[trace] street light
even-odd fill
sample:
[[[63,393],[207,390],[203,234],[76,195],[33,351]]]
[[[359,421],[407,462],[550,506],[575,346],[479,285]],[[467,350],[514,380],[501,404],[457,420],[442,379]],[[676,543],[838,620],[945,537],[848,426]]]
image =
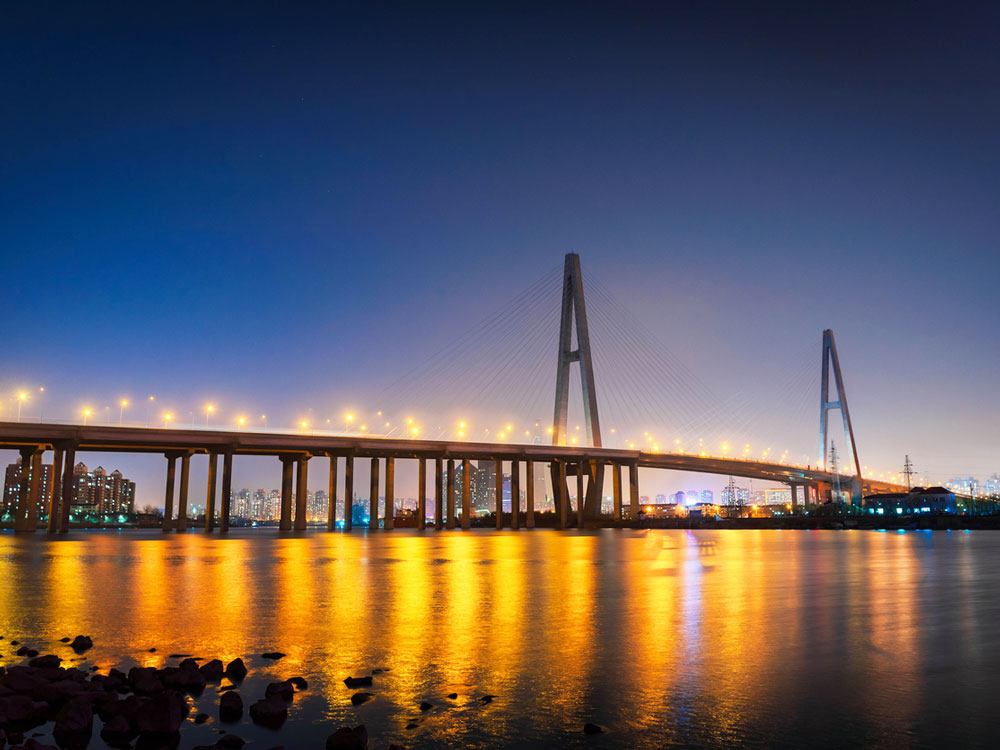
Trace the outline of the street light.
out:
[[[173,419],[173,415],[170,413],[165,413],[164,418],[164,427],[168,427],[169,426],[169,422]]]
[[[84,422],[84,426],[86,426],[87,422],[87,420],[93,413],[91,409],[86,407],[83,411]]]
[[[267,418],[266,414],[262,414],[261,417],[263,424],[263,428],[266,432],[267,422]]]
[[[345,431],[349,432],[350,428],[350,424],[354,419],[354,415],[349,413],[345,418]]]
[[[237,426],[238,432],[242,427],[246,421],[244,417],[239,417],[237,421],[237,422],[238,428]]]
[[[23,392],[18,394],[18,404],[17,421],[20,422],[21,416],[21,406],[23,402],[27,399],[27,394]]]
[[[128,407],[129,403],[127,399],[122,399],[120,402],[120,414],[119,425],[121,426],[123,423],[123,415],[124,409]]]
[[[150,412],[152,404],[155,400],[154,396],[150,395],[148,398],[145,423],[147,428],[149,427],[150,419]]]
[[[205,406],[206,410],[206,417],[205,421],[206,427],[208,424],[209,416],[214,412],[215,408],[213,404],[209,404]]]

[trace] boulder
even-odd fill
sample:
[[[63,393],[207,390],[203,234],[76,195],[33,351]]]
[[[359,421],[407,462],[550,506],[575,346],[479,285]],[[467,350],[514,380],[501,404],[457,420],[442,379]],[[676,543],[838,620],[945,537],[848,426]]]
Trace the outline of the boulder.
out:
[[[127,681],[137,695],[151,695],[160,693],[164,690],[164,685],[161,681],[155,669],[151,667],[133,667],[128,671]]]
[[[27,646],[22,646],[18,648],[15,655],[18,656],[24,656],[28,655],[29,647]]]
[[[57,668],[61,665],[61,660],[58,656],[50,654],[44,656],[40,656],[33,658],[29,661],[29,666],[41,668]]]
[[[0,696],[0,718],[5,718],[8,723],[30,723],[43,721],[49,710],[49,704],[32,700],[28,695],[19,695]]]
[[[59,639],[59,642],[64,643],[69,643],[72,639],[69,637],[63,637]]]
[[[227,665],[225,669],[225,674],[232,682],[241,682],[246,676],[248,671],[246,666],[241,658],[236,658]]]
[[[239,750],[247,743],[241,738],[232,734],[225,734],[215,743],[215,747],[219,750]]]
[[[603,728],[598,725],[588,722],[584,724],[583,730],[584,734],[589,735],[593,735],[605,733],[604,732]]]
[[[95,692],[98,687],[68,679],[64,679],[39,685],[31,694],[35,700],[47,702],[51,704],[59,705],[74,697],[87,692]]]
[[[217,682],[221,680],[224,673],[224,666],[221,660],[213,659],[200,666],[199,670],[207,682]]]
[[[496,695],[486,694],[480,697],[480,702],[484,704],[492,702]]]
[[[296,689],[300,691],[308,689],[308,684],[306,680],[300,676],[296,676],[298,677],[293,677],[288,680]]]
[[[345,685],[349,688],[367,687],[373,685],[373,678],[370,676],[364,676],[362,677],[349,677],[344,680]]]
[[[59,750],[58,746],[44,744],[32,738],[30,738],[23,744],[24,750]]]
[[[89,636],[79,635],[73,639],[70,645],[72,649],[78,653],[81,653],[93,647],[93,641]]]
[[[15,693],[26,694],[32,693],[36,687],[42,685],[45,681],[37,675],[37,671],[33,668],[27,667],[14,666],[7,669],[6,673],[0,680],[0,684]]]
[[[93,712],[91,700],[85,696],[79,696],[69,700],[57,713],[53,732],[72,734],[82,732],[89,732],[93,723]]]
[[[244,705],[240,695],[235,692],[225,692],[220,699],[219,708],[219,717],[221,721],[229,723],[239,721],[243,716]]]
[[[205,713],[198,713],[194,718],[194,724],[204,724],[209,720],[210,716]]]
[[[285,656],[285,654],[280,652],[267,652],[262,654],[262,658],[272,660],[279,660]]]
[[[249,713],[254,723],[270,727],[276,727],[281,725],[287,717],[287,705],[285,701],[278,696],[272,696],[258,701],[250,706]]]
[[[458,698],[458,693],[452,692],[454,693],[448,694],[447,698],[454,700]]]
[[[129,721],[125,716],[119,714],[104,723],[100,733],[101,738],[108,744],[114,746],[128,745],[137,733]]]
[[[206,681],[197,664],[193,659],[185,659],[178,667],[161,669],[159,674],[164,686],[173,689],[194,693],[198,693],[204,689]]]
[[[136,725],[140,734],[170,735],[178,731],[187,713],[188,707],[182,695],[173,691],[165,691],[149,698],[142,706],[136,717]]]
[[[433,708],[433,704],[432,704],[424,700],[419,707],[420,711],[425,712]]]
[[[359,692],[351,695],[351,702],[355,705],[359,705],[367,702],[373,698],[374,694],[366,692]]]
[[[283,681],[281,682],[272,682],[268,684],[265,690],[265,697],[269,698],[276,695],[287,701],[292,700],[294,691],[291,681]]]
[[[360,725],[354,728],[346,727],[341,727],[328,737],[326,741],[326,750],[367,750],[368,740],[368,734],[365,725]]]

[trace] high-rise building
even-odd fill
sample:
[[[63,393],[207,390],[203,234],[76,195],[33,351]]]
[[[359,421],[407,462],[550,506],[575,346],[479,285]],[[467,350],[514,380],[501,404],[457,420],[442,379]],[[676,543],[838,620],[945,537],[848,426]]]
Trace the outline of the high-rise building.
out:
[[[6,470],[3,497],[3,504],[0,515],[12,516],[15,511],[19,494],[21,490],[21,461],[19,457],[14,463],[7,466]],[[43,464],[39,484],[38,502],[36,509],[36,518],[41,519],[48,516],[48,505],[52,490],[52,464]],[[29,467],[27,481],[31,482],[31,472]]]
[[[700,497],[701,503],[705,503],[712,504],[714,501],[714,495],[713,491],[709,489],[701,490]]]
[[[115,470],[110,474],[100,465],[91,472],[86,465],[81,462],[74,467],[75,489],[72,504],[72,511],[79,513],[88,513],[98,515],[125,515],[134,513],[135,493],[135,483],[125,478],[119,470]]]

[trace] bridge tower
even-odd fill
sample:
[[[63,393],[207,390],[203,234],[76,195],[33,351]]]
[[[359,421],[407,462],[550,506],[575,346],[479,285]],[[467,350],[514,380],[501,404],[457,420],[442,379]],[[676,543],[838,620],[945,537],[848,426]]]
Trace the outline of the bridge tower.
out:
[[[828,448],[828,412],[833,409],[840,409],[842,417],[845,435],[850,442],[851,453],[854,463],[854,478],[852,492],[855,503],[860,499],[862,481],[861,468],[858,456],[839,359],[832,330],[823,330],[821,383],[820,421],[818,468],[825,469],[827,464]],[[837,399],[832,402],[829,397],[830,391],[829,375],[832,364]]]
[[[554,414],[552,426],[552,445],[566,445],[568,441],[568,409],[571,363],[579,363],[588,446],[599,448],[602,446],[597,400],[582,277],[580,257],[575,253],[569,253],[565,256]],[[584,502],[584,516],[594,518],[600,514],[601,496],[604,485],[604,464],[587,461],[588,484]],[[575,321],[576,349],[573,348],[573,335]]]

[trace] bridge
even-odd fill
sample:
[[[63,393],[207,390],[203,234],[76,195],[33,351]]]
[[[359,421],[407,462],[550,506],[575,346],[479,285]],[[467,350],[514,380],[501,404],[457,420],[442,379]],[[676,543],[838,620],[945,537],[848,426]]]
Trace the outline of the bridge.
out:
[[[551,445],[324,434],[312,434],[96,425],[0,422],[0,446],[20,451],[22,467],[32,467],[29,481],[20,482],[14,517],[16,531],[35,531],[38,525],[38,507],[47,507],[48,532],[68,532],[75,488],[74,468],[77,452],[156,453],[166,456],[163,530],[186,531],[192,523],[187,510],[191,458],[203,454],[209,463],[204,530],[228,530],[231,522],[232,466],[234,455],[270,456],[280,461],[281,489],[279,531],[304,530],[307,525],[306,491],[310,462],[326,459],[329,501],[326,528],[351,530],[355,461],[370,461],[369,506],[370,526],[395,527],[395,461],[418,461],[417,527],[424,528],[429,520],[436,529],[471,527],[471,461],[494,461],[496,482],[494,511],[496,527],[531,528],[535,525],[535,480],[540,464],[550,475],[558,528],[639,518],[639,468],[709,473],[782,483],[790,488],[793,507],[798,505],[800,491],[804,503],[839,499],[836,488],[846,485],[850,501],[858,502],[862,494],[903,489],[898,485],[862,477],[833,331],[823,331],[819,438],[821,459],[816,467],[691,453],[603,447],[579,255],[569,254],[565,258]],[[847,476],[824,464],[828,451],[827,423],[830,410],[840,410],[850,445],[853,468]],[[568,402],[572,364],[579,366],[586,425],[587,445],[568,444]],[[44,453],[52,451],[53,478],[47,498],[40,498],[40,479]],[[607,469],[611,471],[613,504],[610,516],[601,511]],[[505,515],[502,506],[504,473],[510,476],[511,513]],[[429,462],[434,470],[432,513],[428,514],[426,490]],[[343,518],[338,520],[338,497],[343,498]],[[570,483],[576,481],[575,505],[571,500]],[[830,370],[837,399],[830,399]],[[456,487],[456,467],[460,467],[461,487]],[[521,493],[522,468],[528,478]],[[627,475],[627,500],[623,491]]]

